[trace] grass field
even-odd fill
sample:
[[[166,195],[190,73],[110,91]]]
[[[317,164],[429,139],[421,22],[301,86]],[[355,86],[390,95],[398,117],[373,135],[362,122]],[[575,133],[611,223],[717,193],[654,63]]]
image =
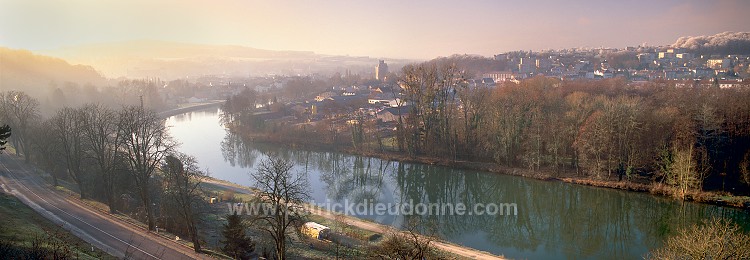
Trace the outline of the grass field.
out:
[[[73,235],[40,215],[14,197],[0,192],[0,259],[116,259]]]

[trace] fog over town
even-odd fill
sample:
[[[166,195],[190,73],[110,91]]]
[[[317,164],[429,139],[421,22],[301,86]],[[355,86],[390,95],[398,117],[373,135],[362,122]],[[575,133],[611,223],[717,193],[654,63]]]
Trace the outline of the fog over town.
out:
[[[197,1],[34,1],[0,0],[0,220],[0,259],[154,259],[603,259],[750,259],[750,15],[750,1],[660,1],[265,1],[243,0]]]

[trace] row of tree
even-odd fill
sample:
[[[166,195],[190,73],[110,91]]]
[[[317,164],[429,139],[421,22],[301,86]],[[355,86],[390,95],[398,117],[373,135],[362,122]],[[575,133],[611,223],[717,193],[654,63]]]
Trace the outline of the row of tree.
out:
[[[116,109],[99,104],[89,104],[79,107],[66,107],[57,111],[54,116],[44,119],[38,114],[39,101],[21,92],[12,91],[0,93],[0,122],[6,122],[13,130],[10,140],[17,154],[24,156],[26,162],[33,162],[51,175],[54,185],[58,186],[60,177],[75,182],[81,197],[105,201],[111,213],[119,212],[143,214],[150,230],[155,230],[157,216],[154,209],[159,207],[161,217],[175,219],[177,231],[186,233],[193,241],[196,251],[200,251],[200,242],[198,238],[196,213],[202,203],[198,184],[205,174],[199,170],[194,158],[178,153],[175,149],[177,145],[170,137],[164,121],[154,111],[145,109],[141,106],[127,106]],[[129,200],[133,197],[139,198],[140,206],[131,208]]]
[[[654,82],[648,85],[634,86],[621,79],[565,82],[545,77],[537,77],[494,89],[472,86],[467,83],[461,69],[450,63],[437,63],[433,62],[404,67],[402,76],[404,101],[411,106],[407,113],[400,115],[397,137],[399,150],[415,155],[429,155],[452,159],[491,160],[504,165],[526,167],[532,170],[550,169],[554,172],[573,170],[580,174],[600,179],[622,178],[654,174],[654,179],[679,187],[681,197],[689,190],[703,188],[704,184],[713,189],[726,188],[739,193],[747,193],[750,182],[748,167],[750,157],[750,87],[728,89],[697,87],[677,87],[667,82]]]

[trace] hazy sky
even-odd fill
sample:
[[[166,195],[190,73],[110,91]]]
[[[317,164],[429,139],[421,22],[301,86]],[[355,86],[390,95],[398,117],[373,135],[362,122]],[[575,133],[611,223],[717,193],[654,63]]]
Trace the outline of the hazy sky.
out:
[[[750,31],[750,1],[672,1],[658,0],[636,1],[581,1],[571,0],[549,1],[457,1],[366,0],[360,1],[305,0],[297,1],[269,0],[265,1],[235,0],[200,1],[186,0],[166,1],[150,0],[103,1],[99,0],[0,0],[0,46],[37,50],[46,50],[73,45],[134,40],[159,40],[198,43],[239,45],[264,49],[313,51],[317,53],[396,58],[431,58],[458,53],[489,55],[515,50],[560,49],[574,47],[615,47],[636,46],[644,42],[654,45],[671,44],[680,36],[710,35],[726,31]]]

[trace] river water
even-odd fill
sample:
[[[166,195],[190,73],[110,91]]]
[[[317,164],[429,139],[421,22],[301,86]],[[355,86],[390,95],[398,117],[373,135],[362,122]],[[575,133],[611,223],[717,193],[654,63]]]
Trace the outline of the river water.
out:
[[[715,216],[730,218],[747,228],[750,222],[748,211],[716,206],[682,202],[646,194],[529,179],[520,177],[429,165],[380,160],[376,158],[329,152],[308,151],[248,142],[227,132],[219,121],[220,109],[214,108],[169,117],[166,121],[172,135],[181,145],[179,151],[195,156],[202,168],[207,170],[212,177],[243,185],[254,186],[250,174],[269,153],[275,153],[294,162],[294,171],[305,174],[309,183],[311,199],[314,203],[370,205],[383,204],[389,209],[403,209],[405,214],[379,215],[377,211],[337,208],[377,222],[400,227],[416,218],[431,227],[444,240],[511,258],[526,258],[627,259],[640,258],[650,250],[661,245],[664,239],[679,228]],[[434,206],[435,214],[429,214],[430,204],[445,209],[441,215]],[[425,215],[408,214],[410,208],[403,205],[411,205],[411,212],[420,211]],[[468,209],[459,215],[459,203]],[[476,205],[483,205],[479,211],[471,211]]]

